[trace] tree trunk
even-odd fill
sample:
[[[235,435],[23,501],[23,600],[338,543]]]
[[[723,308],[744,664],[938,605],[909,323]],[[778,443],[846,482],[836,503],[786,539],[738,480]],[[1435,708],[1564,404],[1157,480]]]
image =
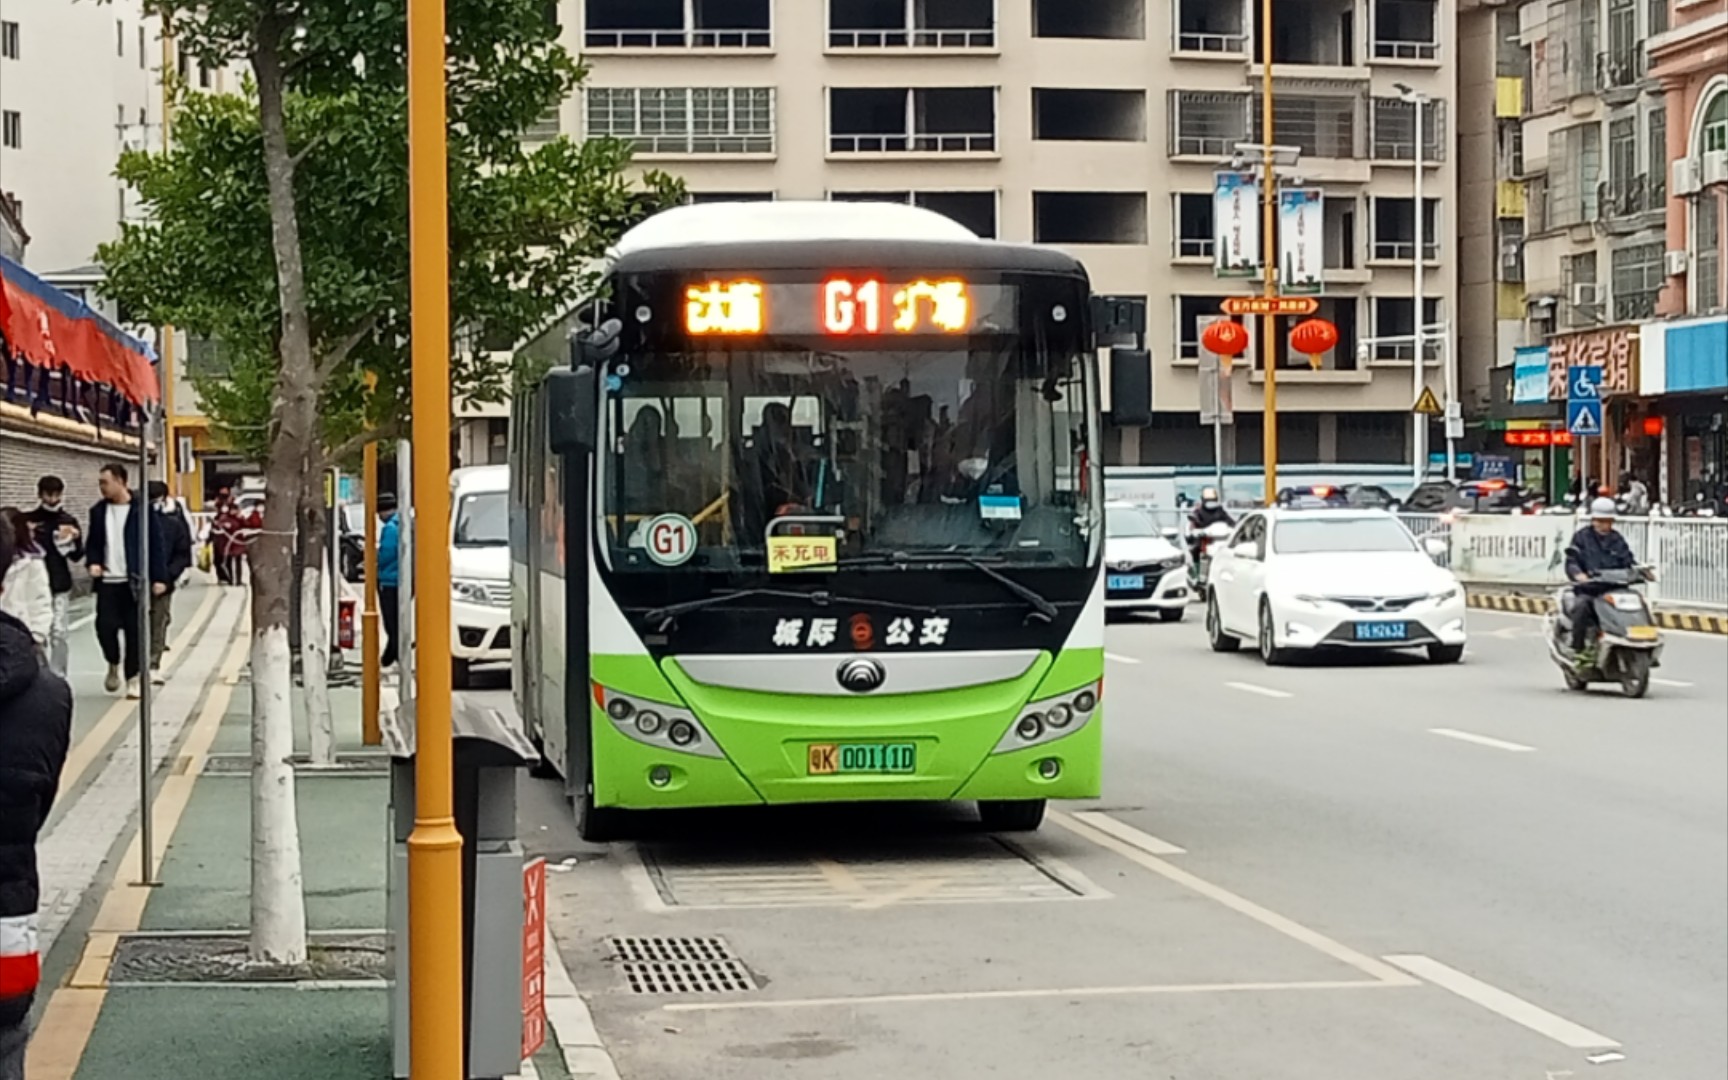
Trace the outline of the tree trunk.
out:
[[[324,601],[324,550],[328,540],[328,519],[322,496],[322,485],[311,481],[320,471],[310,460],[303,476],[300,521],[303,561],[300,577],[300,641],[303,700],[309,735],[309,756],[313,764],[328,765],[335,763],[335,736],[328,678],[328,665],[330,653],[329,612]]]
[[[308,953],[293,766],[292,675],[288,631],[295,523],[316,422],[317,374],[313,360],[304,269],[298,225],[293,163],[286,129],[281,41],[292,22],[274,14],[260,21],[252,64],[256,82],[281,315],[280,364],[272,405],[264,528],[253,549],[251,926],[249,951],[254,960],[286,964],[303,964]]]

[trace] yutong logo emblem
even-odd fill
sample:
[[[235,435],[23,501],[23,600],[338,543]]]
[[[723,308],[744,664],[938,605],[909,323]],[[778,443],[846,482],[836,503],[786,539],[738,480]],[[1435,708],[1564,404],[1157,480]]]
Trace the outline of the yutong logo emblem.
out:
[[[886,673],[882,665],[875,660],[867,659],[855,659],[842,664],[837,670],[837,680],[842,687],[854,693],[868,693],[881,687],[885,681]]]

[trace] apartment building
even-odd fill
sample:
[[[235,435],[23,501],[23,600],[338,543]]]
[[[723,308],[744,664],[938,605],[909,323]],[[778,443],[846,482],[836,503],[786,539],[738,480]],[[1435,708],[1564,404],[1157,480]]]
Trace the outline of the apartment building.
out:
[[[1084,260],[1099,292],[1147,299],[1156,420],[1148,429],[1123,429],[1112,438],[1111,463],[1202,464],[1212,460],[1211,434],[1199,425],[1200,329],[1227,295],[1255,291],[1258,283],[1214,274],[1213,177],[1243,143],[1260,139],[1260,3],[1242,0],[561,0],[564,42],[592,67],[586,87],[558,116],[561,131],[630,139],[642,164],[684,176],[694,198],[892,199],[937,209],[987,237],[1060,246]],[[1281,461],[1405,462],[1410,452],[1417,315],[1415,162],[1419,137],[1424,161],[1424,315],[1429,325],[1454,324],[1457,172],[1451,145],[1456,75],[1455,0],[1275,0],[1272,27],[1275,143],[1302,151],[1286,179],[1324,192],[1325,273],[1319,313],[1337,324],[1343,341],[1316,370],[1280,336],[1268,347],[1257,341],[1235,376],[1236,423],[1225,456],[1243,465],[1260,462],[1264,353],[1279,365]],[[1442,344],[1437,334],[1427,345],[1424,372],[1438,393]]]

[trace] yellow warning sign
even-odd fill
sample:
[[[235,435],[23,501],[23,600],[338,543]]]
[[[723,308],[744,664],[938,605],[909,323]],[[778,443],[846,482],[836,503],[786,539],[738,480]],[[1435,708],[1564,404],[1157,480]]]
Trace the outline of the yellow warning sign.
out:
[[[1443,409],[1431,389],[1425,387],[1413,407],[1412,412],[1416,414],[1432,416],[1439,416],[1443,414]]]

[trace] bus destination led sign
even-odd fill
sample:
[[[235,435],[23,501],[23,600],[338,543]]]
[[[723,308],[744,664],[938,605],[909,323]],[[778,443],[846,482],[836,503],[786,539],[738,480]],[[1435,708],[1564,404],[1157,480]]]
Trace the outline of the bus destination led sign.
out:
[[[753,279],[712,279],[688,285],[685,290],[685,331],[692,336],[731,336],[773,333],[843,336],[937,334],[964,334],[972,331],[979,306],[970,283],[957,278],[921,279],[894,285],[875,277],[829,277],[818,285],[768,285]]]

